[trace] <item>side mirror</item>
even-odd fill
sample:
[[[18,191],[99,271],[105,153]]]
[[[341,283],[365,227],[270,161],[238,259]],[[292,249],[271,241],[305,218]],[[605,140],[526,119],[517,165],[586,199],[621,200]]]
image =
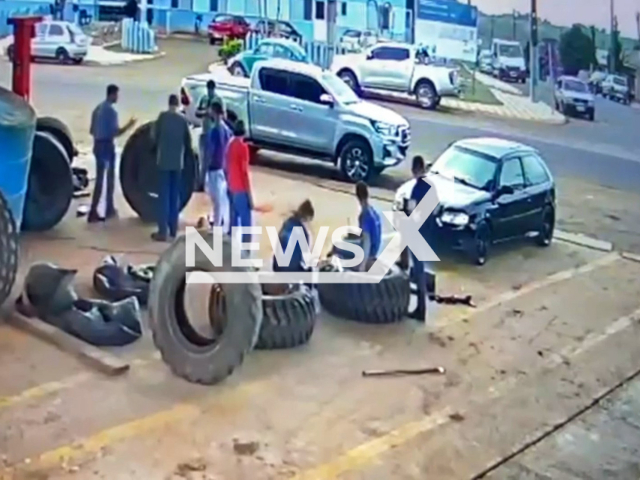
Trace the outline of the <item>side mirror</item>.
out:
[[[515,191],[513,187],[506,185],[502,185],[504,186],[499,187],[496,193],[496,197],[502,197],[500,196],[510,195],[515,193]]]
[[[325,93],[320,96],[319,100],[322,105],[325,105],[331,107],[332,109],[335,103],[334,98],[329,94]]]
[[[366,57],[367,60],[369,60],[373,59],[373,53],[371,52],[367,52]]]

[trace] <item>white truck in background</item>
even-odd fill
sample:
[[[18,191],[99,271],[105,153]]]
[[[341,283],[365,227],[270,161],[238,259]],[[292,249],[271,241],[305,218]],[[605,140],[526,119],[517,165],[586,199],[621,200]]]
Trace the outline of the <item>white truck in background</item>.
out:
[[[508,80],[520,83],[526,83],[527,75],[527,69],[523,51],[521,44],[516,41],[493,39],[491,53],[492,57],[493,75],[500,80]]]
[[[390,42],[378,44],[359,53],[335,55],[330,70],[335,73],[359,95],[370,91],[383,96],[387,94],[403,94],[413,97],[422,108],[432,110],[438,107],[443,96],[459,96],[458,74],[455,68],[432,64],[422,48],[411,45]]]

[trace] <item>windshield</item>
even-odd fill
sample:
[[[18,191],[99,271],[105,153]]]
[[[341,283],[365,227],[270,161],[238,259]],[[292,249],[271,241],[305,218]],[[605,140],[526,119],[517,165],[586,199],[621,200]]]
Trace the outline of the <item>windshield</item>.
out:
[[[519,58],[523,57],[521,47],[520,45],[512,44],[503,44],[499,46],[499,57],[515,58]]]
[[[613,81],[616,85],[626,87],[627,85],[627,84],[626,80],[620,77],[615,77],[614,76]]]
[[[360,101],[359,97],[354,92],[346,83],[334,74],[329,72],[327,72],[322,74],[322,79],[330,94],[339,102],[346,105],[356,103]]]
[[[575,80],[565,80],[564,84],[564,88],[569,91],[584,93],[586,93],[589,91],[587,86],[585,83]]]
[[[463,148],[454,146],[448,149],[440,156],[431,169],[430,173],[442,176],[451,180],[480,190],[489,191],[493,189],[496,171],[496,162],[490,158]]]
[[[357,38],[361,36],[361,33],[357,31],[353,30],[349,30],[344,33],[344,37],[346,37]]]

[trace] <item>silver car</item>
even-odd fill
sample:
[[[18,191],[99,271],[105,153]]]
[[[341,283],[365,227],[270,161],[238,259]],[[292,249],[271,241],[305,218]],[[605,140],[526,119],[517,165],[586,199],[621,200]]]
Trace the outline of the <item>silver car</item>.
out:
[[[595,98],[587,83],[575,77],[563,76],[556,81],[554,95],[555,109],[566,115],[571,114],[585,116],[589,121],[593,121],[595,117]]]
[[[63,64],[70,63],[80,64],[85,58],[88,52],[88,48],[90,43],[89,38],[78,26],[71,22],[59,21],[45,21],[38,23],[35,27],[35,35],[31,42],[32,57],[38,59],[54,59]],[[14,50],[14,45],[12,44],[7,47],[7,54],[10,60],[13,60]]]

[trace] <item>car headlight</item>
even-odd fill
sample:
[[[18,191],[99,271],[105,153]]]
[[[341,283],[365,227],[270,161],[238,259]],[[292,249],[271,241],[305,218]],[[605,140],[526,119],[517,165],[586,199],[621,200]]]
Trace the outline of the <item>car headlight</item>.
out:
[[[398,135],[398,127],[394,125],[388,124],[383,122],[379,122],[373,121],[372,124],[375,131],[379,134],[383,136],[394,137]]]
[[[458,226],[466,226],[469,222],[469,217],[466,213],[458,212],[450,212],[444,211],[440,218],[442,223]]]

